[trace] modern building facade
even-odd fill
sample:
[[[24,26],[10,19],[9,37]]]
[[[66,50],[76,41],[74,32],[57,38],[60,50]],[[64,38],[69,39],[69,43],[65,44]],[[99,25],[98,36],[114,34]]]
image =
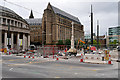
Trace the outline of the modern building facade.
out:
[[[20,16],[13,11],[5,7],[0,6],[0,48],[7,48],[9,46],[11,48],[20,49],[24,49],[24,50],[28,48],[30,44],[30,30],[27,22]]]
[[[72,31],[71,33],[72,29],[72,25],[71,24],[73,20],[74,24],[74,39],[77,40],[81,38],[82,39],[84,39],[84,28],[82,24],[80,22],[78,18],[67,13],[53,6],[49,3],[47,7],[44,11],[44,13],[42,19],[42,28],[43,42],[44,40],[46,44],[55,44],[59,41],[57,40],[63,40],[63,41],[67,39],[71,39],[71,35]]]
[[[116,27],[112,27],[108,29],[107,44],[110,44],[108,43],[113,42],[115,40],[118,42],[120,42],[120,26]]]
[[[34,18],[32,10],[31,13],[29,17],[30,18],[25,20],[28,22],[30,29],[30,34],[31,40],[29,41],[33,44],[42,44],[42,19],[40,18]]]
[[[89,43],[91,40],[91,34],[85,34],[84,39],[88,41]],[[96,36],[95,32],[94,34],[93,32],[93,40],[95,40]]]

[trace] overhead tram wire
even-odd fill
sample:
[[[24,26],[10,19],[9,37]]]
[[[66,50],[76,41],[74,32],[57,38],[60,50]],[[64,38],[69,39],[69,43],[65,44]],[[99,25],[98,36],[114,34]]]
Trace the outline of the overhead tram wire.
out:
[[[21,7],[27,10],[31,10],[31,9],[25,7],[14,3],[12,2],[10,2],[6,0],[3,1],[6,2],[10,4],[12,4],[16,6]],[[43,14],[36,11],[32,10],[33,11],[39,14],[43,15]],[[4,4],[5,4],[5,3],[4,2]]]

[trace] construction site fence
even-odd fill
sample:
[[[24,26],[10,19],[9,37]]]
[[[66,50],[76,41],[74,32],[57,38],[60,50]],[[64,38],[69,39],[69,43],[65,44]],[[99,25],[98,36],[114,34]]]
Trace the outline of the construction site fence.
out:
[[[53,55],[58,53],[58,48],[56,47],[37,47],[36,53],[40,54],[41,55]]]
[[[120,45],[116,44],[118,45],[108,44],[109,45],[105,44],[100,44],[98,45],[96,44],[91,45],[94,46],[99,49],[107,49],[112,50],[117,48],[117,46],[120,46]],[[65,50],[66,48],[69,49],[71,48],[71,45],[44,45],[44,47],[55,47],[59,49],[57,50]],[[83,49],[81,48],[86,48],[92,46],[89,44],[83,44],[81,45],[74,45],[75,48],[79,50]],[[42,46],[36,46],[38,48]]]

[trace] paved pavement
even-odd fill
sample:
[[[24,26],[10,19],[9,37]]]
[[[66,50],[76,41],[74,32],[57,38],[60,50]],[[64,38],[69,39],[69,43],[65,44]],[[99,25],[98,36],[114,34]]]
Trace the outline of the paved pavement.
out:
[[[5,78],[118,78],[118,63],[116,62],[115,61],[113,65],[103,64],[95,64],[81,63],[78,61],[73,61],[68,59],[68,60],[61,59],[61,60],[56,61],[56,59],[46,58],[42,58],[28,59],[23,58],[23,56],[14,56],[4,55],[6,56],[2,56],[2,61],[0,61],[1,64],[2,62],[2,77]]]

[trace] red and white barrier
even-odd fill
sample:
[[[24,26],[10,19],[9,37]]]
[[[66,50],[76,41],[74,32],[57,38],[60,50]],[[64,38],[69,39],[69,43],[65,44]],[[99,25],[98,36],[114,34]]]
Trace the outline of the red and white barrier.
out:
[[[26,53],[25,51],[24,55],[25,53],[24,58],[30,58],[34,59],[35,57],[34,53]]]
[[[85,59],[89,59],[96,60],[100,60],[100,57],[85,57]]]

